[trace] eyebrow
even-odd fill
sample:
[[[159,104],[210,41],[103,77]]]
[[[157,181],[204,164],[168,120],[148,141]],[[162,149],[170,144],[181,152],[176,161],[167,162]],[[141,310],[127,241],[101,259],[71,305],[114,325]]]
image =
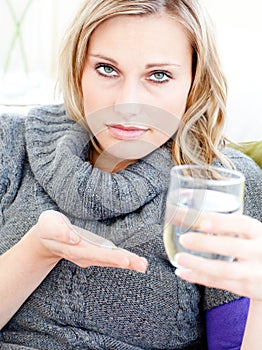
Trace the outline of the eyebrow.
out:
[[[159,67],[160,68],[166,66],[170,66],[181,67],[181,65],[174,63],[167,62],[165,63],[155,63],[147,64],[146,67],[147,68]]]
[[[146,67],[147,69],[155,67],[160,67],[158,68],[169,66],[181,67],[181,65],[174,63],[167,62],[165,63],[150,63],[146,65]],[[103,55],[97,54],[91,54],[88,56],[101,59],[108,61],[117,66],[118,64],[118,62],[113,59]]]

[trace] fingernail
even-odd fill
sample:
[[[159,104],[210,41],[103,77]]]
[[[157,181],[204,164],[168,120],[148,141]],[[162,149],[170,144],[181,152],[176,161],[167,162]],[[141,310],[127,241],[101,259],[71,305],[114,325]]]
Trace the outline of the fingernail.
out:
[[[140,264],[141,270],[139,267],[139,272],[144,272],[146,271],[148,267],[148,263],[147,259],[146,259],[142,257],[140,260]]]
[[[78,242],[79,242],[80,238],[74,231],[70,231],[69,236],[70,243],[74,244]]]
[[[182,273],[181,271],[182,269],[180,268],[176,268],[175,273],[175,275],[178,275],[176,276],[181,277]]]
[[[174,256],[175,266],[177,269],[182,268],[183,268],[183,266],[179,264],[180,256],[182,254],[178,253]]]
[[[185,278],[187,276],[191,273],[191,270],[183,267],[180,267],[175,270],[175,275],[176,275],[181,278]]]
[[[188,233],[181,235],[179,238],[179,243],[183,245],[191,242],[192,238],[191,239],[191,234],[189,233]]]

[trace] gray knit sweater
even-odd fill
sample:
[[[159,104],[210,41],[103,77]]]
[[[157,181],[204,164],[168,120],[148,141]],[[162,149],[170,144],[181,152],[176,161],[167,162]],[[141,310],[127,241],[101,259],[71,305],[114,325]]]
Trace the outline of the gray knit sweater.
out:
[[[30,111],[28,118],[6,115],[0,116],[0,254],[14,245],[36,222],[41,212],[47,209],[60,210],[75,224],[109,239],[119,246],[146,257],[150,261],[147,274],[121,269],[94,267],[83,269],[63,259],[26,301],[0,333],[0,349],[31,349],[54,350],[70,349],[117,350],[158,349],[203,349],[205,330],[203,316],[205,310],[230,301],[238,297],[227,292],[192,285],[176,277],[174,269],[168,261],[162,242],[163,218],[170,170],[173,164],[169,151],[163,147],[122,171],[112,174],[95,169],[84,159],[88,145],[88,135],[79,125],[68,119],[62,106],[48,106]],[[246,176],[245,213],[261,220],[261,171],[249,158],[236,151],[228,150],[227,155]]]

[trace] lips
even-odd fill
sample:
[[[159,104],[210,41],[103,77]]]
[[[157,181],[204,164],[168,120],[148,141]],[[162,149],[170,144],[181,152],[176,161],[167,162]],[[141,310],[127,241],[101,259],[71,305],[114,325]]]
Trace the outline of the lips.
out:
[[[149,130],[148,128],[138,126],[134,126],[128,125],[129,126],[118,124],[115,124],[111,125],[107,125],[110,134],[115,138],[121,140],[135,140],[146,134]]]

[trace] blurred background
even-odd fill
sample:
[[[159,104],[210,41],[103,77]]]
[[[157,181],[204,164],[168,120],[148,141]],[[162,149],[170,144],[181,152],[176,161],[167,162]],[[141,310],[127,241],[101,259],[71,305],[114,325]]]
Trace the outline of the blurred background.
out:
[[[83,0],[72,0],[68,1],[58,0],[1,0],[0,6],[0,111],[11,110],[26,112],[31,105],[62,102],[55,92],[55,84],[57,76],[58,54],[63,34]],[[227,136],[236,142],[258,140],[262,140],[262,112],[259,104],[262,99],[262,46],[261,42],[262,32],[262,26],[260,6],[260,0],[251,0],[247,3],[243,0],[200,0],[205,4],[213,20],[221,59],[229,85]]]

